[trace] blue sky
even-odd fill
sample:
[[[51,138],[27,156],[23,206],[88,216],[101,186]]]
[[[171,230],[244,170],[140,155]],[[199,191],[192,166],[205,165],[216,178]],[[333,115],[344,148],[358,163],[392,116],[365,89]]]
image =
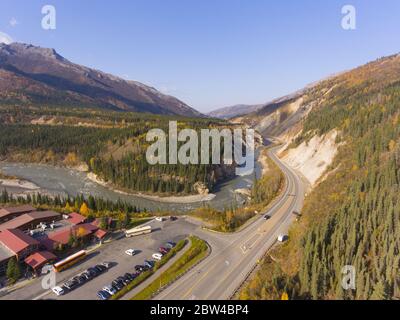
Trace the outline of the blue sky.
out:
[[[216,108],[243,103],[248,104],[263,103],[301,88],[305,85],[334,73],[355,67],[382,56],[400,52],[400,1],[396,0],[273,0],[116,0],[112,1],[98,0],[39,1],[35,0],[1,0],[0,21],[0,32],[7,34],[15,41],[54,48],[71,61],[151,85],[164,92],[175,96],[204,113]],[[47,4],[55,5],[57,12],[57,30],[48,31],[41,29],[41,7]],[[357,30],[347,31],[341,28],[342,7],[347,4],[355,5],[357,12]]]

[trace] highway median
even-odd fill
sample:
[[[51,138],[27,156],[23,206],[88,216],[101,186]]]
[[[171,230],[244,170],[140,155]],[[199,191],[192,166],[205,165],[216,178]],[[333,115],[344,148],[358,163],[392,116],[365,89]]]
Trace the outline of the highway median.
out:
[[[148,300],[155,296],[161,289],[169,285],[176,280],[203,259],[207,256],[209,247],[205,241],[198,238],[192,235],[189,239],[191,244],[190,248],[171,266],[162,274],[144,289],[131,298],[131,300]]]

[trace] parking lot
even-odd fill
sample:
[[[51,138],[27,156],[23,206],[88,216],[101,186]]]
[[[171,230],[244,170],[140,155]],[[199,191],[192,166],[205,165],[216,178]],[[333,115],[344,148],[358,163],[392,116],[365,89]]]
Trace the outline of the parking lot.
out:
[[[62,296],[58,296],[49,290],[43,290],[41,284],[42,278],[36,280],[24,288],[9,294],[2,298],[9,299],[51,299],[74,300],[98,300],[97,292],[117,278],[128,272],[135,273],[135,265],[142,265],[145,259],[152,260],[152,254],[158,252],[159,246],[164,246],[166,242],[170,241],[177,242],[190,234],[195,230],[197,226],[181,218],[176,221],[168,221],[161,222],[153,220],[150,224],[154,230],[151,234],[117,240],[102,246],[89,254],[87,258],[69,269],[57,274],[57,285],[61,285],[67,280],[79,274],[89,268],[106,261],[114,264],[108,271],[93,279],[72,291]],[[125,253],[126,249],[135,249],[140,251],[134,256],[130,256]]]

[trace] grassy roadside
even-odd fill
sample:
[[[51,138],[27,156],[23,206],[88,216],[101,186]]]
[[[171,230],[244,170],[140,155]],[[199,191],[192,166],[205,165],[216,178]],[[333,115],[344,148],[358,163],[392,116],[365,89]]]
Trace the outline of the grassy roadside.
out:
[[[238,207],[233,206],[224,210],[219,210],[209,207],[204,207],[196,209],[190,214],[206,223],[208,228],[215,231],[229,233],[237,231],[250,220],[259,214],[260,212],[264,212],[282,192],[284,190],[285,182],[285,176],[279,167],[267,154],[268,148],[264,148],[260,157],[263,167],[263,174],[261,178],[256,180],[250,192],[250,200],[245,207]]]
[[[113,300],[117,300],[124,296],[124,295],[128,293],[144,281],[151,276],[159,269],[163,266],[181,250],[185,247],[187,241],[188,240],[184,239],[180,241],[179,241],[176,246],[165,255],[163,257],[161,261],[156,262],[156,263],[153,269],[143,272],[130,283],[120,291],[114,295],[109,299]]]
[[[160,276],[156,279],[148,286],[140,292],[134,296],[131,300],[146,300],[151,299],[154,294],[162,287],[167,285],[174,281],[207,255],[208,246],[207,246],[206,242],[196,237],[192,236],[191,238],[190,236],[191,246],[188,251],[184,254],[169,268]]]

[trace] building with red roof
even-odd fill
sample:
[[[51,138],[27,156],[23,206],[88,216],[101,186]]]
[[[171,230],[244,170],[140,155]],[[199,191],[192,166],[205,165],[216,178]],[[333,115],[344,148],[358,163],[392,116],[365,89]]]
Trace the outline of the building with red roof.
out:
[[[35,208],[29,205],[21,205],[23,206],[9,207],[8,207],[0,209],[0,223],[3,223],[26,213],[32,212],[37,210]]]
[[[67,221],[72,224],[75,225],[81,224],[86,222],[87,218],[79,214],[74,212],[74,213],[69,214],[69,219]]]
[[[42,267],[46,264],[54,261],[58,258],[54,254],[48,251],[41,251],[33,254],[28,257],[23,261],[29,266],[36,272]]]
[[[0,233],[0,242],[11,251],[16,255],[18,260],[22,260],[23,259],[32,253],[37,251],[39,246],[39,242],[33,238],[26,234],[20,230],[16,229],[12,230],[5,230]]]
[[[59,220],[63,217],[61,214],[53,211],[34,211],[19,216],[0,225],[0,232],[4,230],[11,229],[19,229],[23,231],[36,229],[40,223],[51,223]]]
[[[60,245],[68,245],[72,234],[76,239],[84,239],[82,240],[87,241],[94,238],[98,240],[103,240],[108,233],[97,226],[91,223],[85,223],[83,224],[79,224],[71,227],[67,227],[57,231],[49,233],[46,237],[41,239],[40,242],[48,251],[53,251]]]
[[[9,260],[13,257],[20,261],[24,259],[28,256],[38,251],[39,247],[39,242],[26,234],[20,230],[16,229],[14,230],[5,230],[0,233],[0,274],[2,274],[6,271],[7,265]]]

